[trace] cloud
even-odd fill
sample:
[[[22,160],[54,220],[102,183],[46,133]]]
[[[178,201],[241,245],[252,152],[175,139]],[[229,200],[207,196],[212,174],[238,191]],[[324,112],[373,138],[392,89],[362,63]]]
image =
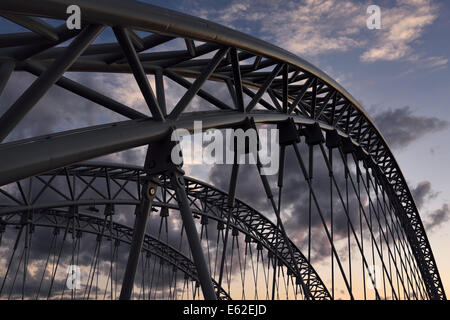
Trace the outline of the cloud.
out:
[[[449,124],[448,121],[439,119],[434,117],[415,115],[413,110],[408,106],[395,109],[387,109],[377,112],[373,115],[373,119],[382,134],[386,139],[390,146],[394,148],[403,148],[415,141],[418,140],[427,134],[439,131],[448,128]]]
[[[431,212],[427,215],[426,229],[429,231],[436,228],[446,222],[450,219],[450,209],[448,204],[443,204],[442,207]]]
[[[381,30],[368,30],[366,24],[367,15],[366,10],[371,3],[367,2],[353,1],[322,0],[288,1],[278,2],[259,0],[246,0],[244,1],[235,1],[223,8],[211,8],[194,10],[194,14],[219,22],[233,28],[252,33],[295,53],[309,57],[332,52],[345,52],[351,49],[364,48],[360,58],[365,62],[372,62],[380,60],[387,60],[412,59],[414,55],[413,45],[415,41],[422,37],[426,30],[427,26],[431,25],[438,16],[438,7],[429,0],[397,0],[393,6],[387,7],[381,7]],[[431,57],[423,59],[428,63],[446,66],[447,62],[445,57]],[[432,58],[429,62],[425,60]]]
[[[431,72],[441,71],[447,68],[448,64],[448,59],[443,56],[432,56],[424,58],[419,55],[413,55],[408,59],[415,64],[405,71],[398,75],[399,78],[410,74],[415,72],[420,74],[419,70],[427,70]]]
[[[427,58],[422,61],[426,67],[432,70],[432,71],[436,71],[441,70],[446,68],[448,63],[448,58],[446,58],[442,56],[432,56]]]
[[[381,21],[382,25],[374,46],[366,50],[361,56],[361,61],[371,62],[379,60],[385,60],[389,61],[396,60],[407,57],[412,54],[412,46],[415,40],[419,39],[424,33],[427,26],[431,25],[437,17],[437,6],[433,5],[430,0],[398,0],[396,7],[388,9],[381,8]]]
[[[431,211],[426,212],[426,214],[421,214],[425,226],[425,230],[429,232],[430,231],[442,225],[449,220],[450,216],[450,211],[448,203],[444,203],[441,208]],[[410,188],[413,198],[416,204],[420,211],[423,211],[425,203],[432,199],[436,198],[440,192],[433,191],[430,181],[422,181],[418,183],[416,187]]]
[[[284,2],[277,2],[261,0],[247,1],[235,1],[225,8],[215,9],[200,9],[194,12],[195,14],[243,31],[255,34],[271,42],[275,41],[279,45],[290,51],[307,56],[312,56],[329,52],[343,52],[355,47],[360,47],[366,42],[355,37],[365,25],[365,9],[360,5],[354,2],[346,2],[331,0],[322,1]]]
[[[366,10],[369,5],[374,4],[369,1],[306,0],[302,1],[287,1],[279,2],[263,0],[245,0],[243,1],[234,1],[227,6],[218,8],[187,9],[195,15],[210,19],[239,30],[255,35],[295,53],[309,58],[313,58],[321,54],[328,54],[334,52],[345,52],[355,49],[361,49],[360,59],[365,62],[404,60],[412,60],[420,58],[423,65],[428,65],[432,68],[446,68],[448,60],[444,57],[426,57],[415,52],[414,45],[426,32],[426,28],[434,22],[438,15],[438,7],[430,0],[397,0],[393,5],[381,7],[381,30],[368,30],[366,24],[368,16]]]
[[[424,204],[427,201],[434,198],[438,195],[438,192],[433,191],[431,187],[431,183],[428,181],[422,181],[418,183],[416,187],[412,188],[410,186],[410,190],[417,207],[421,208]]]

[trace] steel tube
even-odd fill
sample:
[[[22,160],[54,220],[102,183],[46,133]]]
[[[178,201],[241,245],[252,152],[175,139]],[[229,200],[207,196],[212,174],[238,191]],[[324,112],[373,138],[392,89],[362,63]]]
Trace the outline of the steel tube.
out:
[[[8,59],[0,62],[0,95],[2,94],[3,90],[5,87],[7,82],[15,68],[15,63],[12,59]]]
[[[59,37],[54,28],[43,21],[39,19],[33,17],[19,16],[14,15],[2,14],[3,17],[24,27],[35,33],[40,35],[52,41],[58,41]]]
[[[5,184],[54,169],[127,149],[140,146],[159,139],[169,134],[171,127],[183,128],[192,132],[194,128],[194,121],[202,119],[203,129],[228,127],[243,122],[247,116],[252,116],[257,123],[274,123],[288,119],[288,114],[260,113],[243,114],[235,111],[221,112],[205,112],[201,118],[195,113],[181,118],[177,121],[169,121],[161,122],[150,119],[140,120],[133,120],[73,130],[14,142],[0,144],[0,158],[2,162],[0,169],[0,186]],[[292,116],[296,123],[311,124],[312,121],[300,116]]]
[[[142,194],[143,199],[142,204],[136,207],[136,215],[131,245],[121,289],[120,300],[130,300],[134,284],[135,277],[143,244],[145,234],[146,230],[147,222],[155,194],[157,185],[152,181],[144,184]]]
[[[147,118],[148,116],[125,105],[104,95],[70,79],[63,76],[61,76],[59,80],[55,84],[59,86],[74,93],[91,101],[107,108],[124,116],[130,119],[136,119]],[[44,68],[33,61],[27,61],[25,68],[31,73],[39,77],[45,70]]]
[[[114,27],[114,33],[122,48],[123,52],[127,59],[129,64],[133,71],[134,76],[142,93],[147,104],[153,116],[157,120],[164,121],[164,117],[162,113],[152,89],[151,88],[147,77],[130,38],[126,29],[118,27]]]
[[[60,77],[78,57],[83,51],[97,36],[103,29],[104,26],[94,25],[90,25],[84,29],[78,37],[70,44],[62,55],[52,63],[52,64],[16,101],[2,116],[0,119],[0,141],[4,140],[6,137],[48,90]]]
[[[204,298],[207,300],[217,300],[217,299],[208,268],[203,252],[197,230],[193,218],[192,213],[187,196],[185,191],[184,180],[183,176],[177,172],[173,172],[171,175],[171,182],[174,186],[177,198],[179,204],[180,212],[185,229],[192,255],[197,268],[197,272]]]

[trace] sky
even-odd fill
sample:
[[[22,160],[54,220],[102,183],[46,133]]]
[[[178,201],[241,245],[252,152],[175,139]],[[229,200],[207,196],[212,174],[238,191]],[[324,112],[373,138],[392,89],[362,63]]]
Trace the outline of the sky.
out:
[[[449,70],[450,42],[446,40],[450,31],[450,3],[446,1],[418,0],[375,1],[319,0],[288,1],[248,0],[231,1],[165,0],[146,2],[207,19],[260,38],[292,52],[307,60],[332,77],[357,99],[377,125],[392,149],[419,207],[445,288],[450,291],[450,255],[447,245],[450,241],[450,187],[448,183],[450,176],[447,167],[450,162],[450,146],[448,139],[450,132],[450,74]],[[54,123],[53,131],[124,119],[110,114],[94,114],[89,112],[91,106],[74,98],[56,111],[47,109],[48,122],[37,128],[29,125],[33,115],[24,120],[17,137],[25,137],[49,128],[49,123]],[[87,79],[78,74],[68,76],[107,92],[119,100],[140,110],[145,110],[139,91],[126,77],[107,78],[100,74],[91,79]],[[33,81],[32,76],[13,76],[0,100],[0,115],[21,91]],[[369,16],[366,11],[368,5],[378,5],[381,10],[381,29],[367,29],[366,21]],[[212,183],[220,180],[211,172],[197,166],[190,166],[188,172]],[[56,89],[42,99],[42,104],[61,100],[61,89]],[[76,125],[66,111],[75,107],[82,111]],[[0,23],[0,27],[13,32],[12,26],[3,19]],[[113,160],[128,160],[122,156],[109,157]]]

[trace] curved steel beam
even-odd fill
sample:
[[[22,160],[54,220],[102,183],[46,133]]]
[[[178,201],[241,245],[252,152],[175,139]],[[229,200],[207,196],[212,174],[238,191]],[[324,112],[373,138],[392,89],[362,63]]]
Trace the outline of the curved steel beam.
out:
[[[161,241],[149,234],[145,234],[143,246],[143,251],[148,252],[157,256],[163,260],[169,263],[187,275],[192,279],[198,281],[197,271],[194,262],[176,249],[165,242]],[[133,228],[117,222],[112,222],[112,228],[101,228],[105,222],[104,219],[91,215],[82,213],[77,213],[77,219],[79,223],[75,228],[75,232],[79,231],[97,235],[101,234],[105,237],[111,238],[130,245],[133,234]],[[58,210],[52,209],[48,210],[44,209],[39,211],[34,211],[32,217],[37,219],[29,222],[38,227],[55,227],[64,229],[68,223],[66,221],[69,217],[69,212],[62,210]],[[220,296],[222,300],[232,300],[227,291],[220,287]],[[4,224],[5,226],[9,225],[22,224],[20,212],[15,212],[19,217],[18,223],[12,223],[10,218]],[[33,216],[40,215],[50,219],[44,220]],[[217,292],[218,285],[216,281],[212,279],[213,284]],[[103,233],[100,231],[103,229]]]
[[[300,272],[301,281],[305,283],[309,276],[309,289],[311,297],[318,300],[331,299],[329,292],[314,268],[294,243],[290,240],[290,244],[294,252],[293,258],[289,253],[288,249],[289,244],[283,240],[276,225],[256,210],[241,200],[236,199],[230,224],[243,234],[250,237],[276,256],[292,273],[296,274],[295,264]],[[204,182],[191,178],[185,178],[186,192],[190,200],[192,212],[222,222],[226,225],[227,221],[223,213],[228,211],[228,194]],[[108,178],[131,182],[138,184],[142,182],[146,175],[143,169],[137,166],[123,166],[101,162],[89,162],[84,164],[80,164],[65,168],[59,169],[43,175],[58,175],[62,176],[66,175],[78,177],[101,179]],[[119,204],[139,205],[139,199],[131,197],[128,193],[122,192],[120,199],[108,199],[104,198],[96,199],[79,199],[74,201],[44,202],[36,201],[28,205],[6,206],[0,208],[0,217],[5,217],[19,212],[88,205]],[[173,209],[178,209],[178,205],[164,202],[157,197],[153,203],[155,207],[167,207]],[[161,188],[173,191],[173,187],[168,179],[161,179]],[[195,204],[196,200],[204,203],[204,210],[199,210]]]

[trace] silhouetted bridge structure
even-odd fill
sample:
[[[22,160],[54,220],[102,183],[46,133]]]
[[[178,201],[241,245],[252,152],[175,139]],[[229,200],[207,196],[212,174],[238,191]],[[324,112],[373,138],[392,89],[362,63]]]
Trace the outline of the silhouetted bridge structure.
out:
[[[402,173],[383,136],[355,98],[330,77],[298,56],[258,39],[212,22],[139,2],[111,0],[86,1],[66,0],[1,0],[0,15],[29,31],[0,34],[0,94],[15,73],[26,72],[36,76],[34,81],[0,117],[0,266],[1,298],[21,299],[139,299],[226,299],[237,298],[280,299],[446,299],[435,261],[416,205]],[[236,198],[240,164],[233,163],[227,192],[185,175],[180,167],[170,162],[170,134],[174,128],[193,130],[197,120],[202,120],[203,129],[246,128],[264,125],[280,128],[280,167],[275,181],[261,174],[261,162],[256,163],[255,175],[267,200],[267,209],[261,210]],[[125,120],[4,142],[53,85],[91,101],[97,107],[119,115]],[[143,112],[70,78],[67,72],[126,74],[134,76],[149,111]],[[85,161],[147,144],[149,149],[141,166]],[[68,30],[65,21],[69,4],[81,7],[82,29]],[[298,199],[306,199],[304,212],[293,212],[282,200],[285,191],[298,192]],[[287,228],[286,218],[301,214],[306,221],[299,231]],[[80,286],[67,286],[73,274],[67,271],[70,265],[80,266]],[[301,179],[295,190],[287,190],[286,176]],[[176,102],[167,98],[175,86],[183,92]],[[287,158],[297,164],[295,170],[285,170]],[[193,101],[202,101],[207,110],[192,108]],[[105,42],[97,37],[101,34],[115,41]],[[322,245],[321,255],[316,251],[318,242]]]

